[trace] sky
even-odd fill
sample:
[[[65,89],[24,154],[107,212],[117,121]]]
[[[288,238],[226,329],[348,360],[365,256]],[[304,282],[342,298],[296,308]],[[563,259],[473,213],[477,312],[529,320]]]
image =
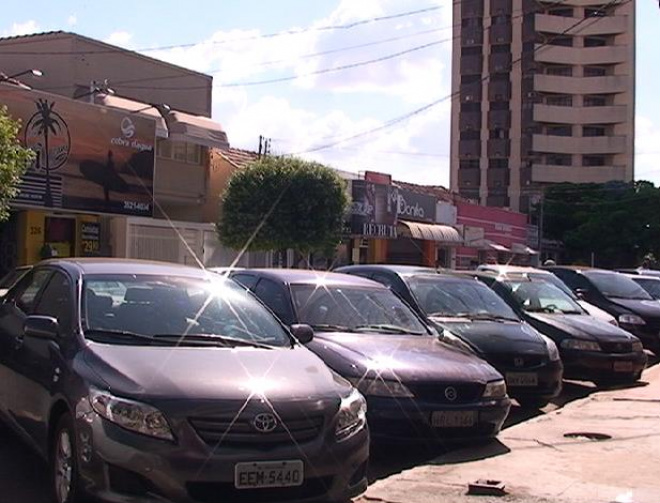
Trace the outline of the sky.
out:
[[[34,0],[28,4],[17,0],[3,0],[3,19],[0,23],[0,36],[20,35],[60,29],[97,39],[214,76],[213,118],[222,124],[233,147],[257,150],[260,135],[270,138],[272,154],[294,154],[352,172],[371,170],[392,174],[395,179],[415,183],[449,186],[449,166],[452,21],[452,0],[189,0],[185,2],[169,0],[117,0],[101,8],[98,2],[75,0]],[[660,186],[660,101],[655,94],[660,78],[657,31],[660,26],[660,10],[657,0],[632,0],[636,2],[636,179],[649,180]]]

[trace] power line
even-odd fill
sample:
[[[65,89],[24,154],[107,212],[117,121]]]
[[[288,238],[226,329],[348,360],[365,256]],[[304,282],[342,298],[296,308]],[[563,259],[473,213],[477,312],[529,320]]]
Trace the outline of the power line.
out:
[[[322,145],[303,151],[297,152],[290,155],[299,155],[319,151],[381,131],[407,120],[461,94],[460,88],[459,90],[436,100],[401,116],[395,118],[378,127],[365,131]],[[567,34],[588,20],[593,18],[593,22],[588,27],[605,18],[598,15],[615,5],[625,5],[633,0],[612,0],[607,4],[601,7],[596,11],[574,23],[560,33],[553,36],[544,42],[535,47],[531,54],[535,53],[551,44],[554,40]],[[523,61],[523,56],[512,61],[511,67]],[[486,74],[480,81],[482,83],[490,80],[490,74]],[[580,33],[586,26],[572,34]]]

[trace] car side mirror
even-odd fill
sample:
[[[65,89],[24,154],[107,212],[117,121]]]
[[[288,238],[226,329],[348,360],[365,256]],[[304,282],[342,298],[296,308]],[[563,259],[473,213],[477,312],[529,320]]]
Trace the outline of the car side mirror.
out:
[[[59,334],[59,324],[57,319],[49,316],[36,315],[32,315],[27,317],[24,323],[24,334],[27,336],[41,339],[56,340]]]
[[[311,326],[306,324],[295,324],[290,327],[292,335],[302,344],[306,344],[310,342],[313,338],[314,332]]]

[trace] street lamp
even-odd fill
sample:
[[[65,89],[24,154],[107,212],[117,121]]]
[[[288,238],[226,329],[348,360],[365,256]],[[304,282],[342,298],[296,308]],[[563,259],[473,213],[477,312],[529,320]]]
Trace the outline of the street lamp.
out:
[[[0,82],[3,82],[13,80],[24,75],[30,75],[34,77],[42,77],[44,73],[40,70],[36,69],[29,69],[10,75],[5,75],[4,73],[0,73]]]

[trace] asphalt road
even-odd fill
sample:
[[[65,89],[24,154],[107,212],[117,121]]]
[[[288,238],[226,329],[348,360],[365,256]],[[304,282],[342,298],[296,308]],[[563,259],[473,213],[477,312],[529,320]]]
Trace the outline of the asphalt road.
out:
[[[17,437],[4,426],[0,424],[0,503],[50,503],[48,492],[48,473],[46,464],[19,441]],[[415,466],[431,459],[442,452],[436,449],[430,450],[421,445],[413,448],[385,446],[376,445],[371,458],[370,480],[373,481]],[[584,397],[596,389],[593,384],[578,382],[566,382],[562,395],[541,411],[528,411],[514,405],[504,427],[510,426],[556,409],[571,401]]]

